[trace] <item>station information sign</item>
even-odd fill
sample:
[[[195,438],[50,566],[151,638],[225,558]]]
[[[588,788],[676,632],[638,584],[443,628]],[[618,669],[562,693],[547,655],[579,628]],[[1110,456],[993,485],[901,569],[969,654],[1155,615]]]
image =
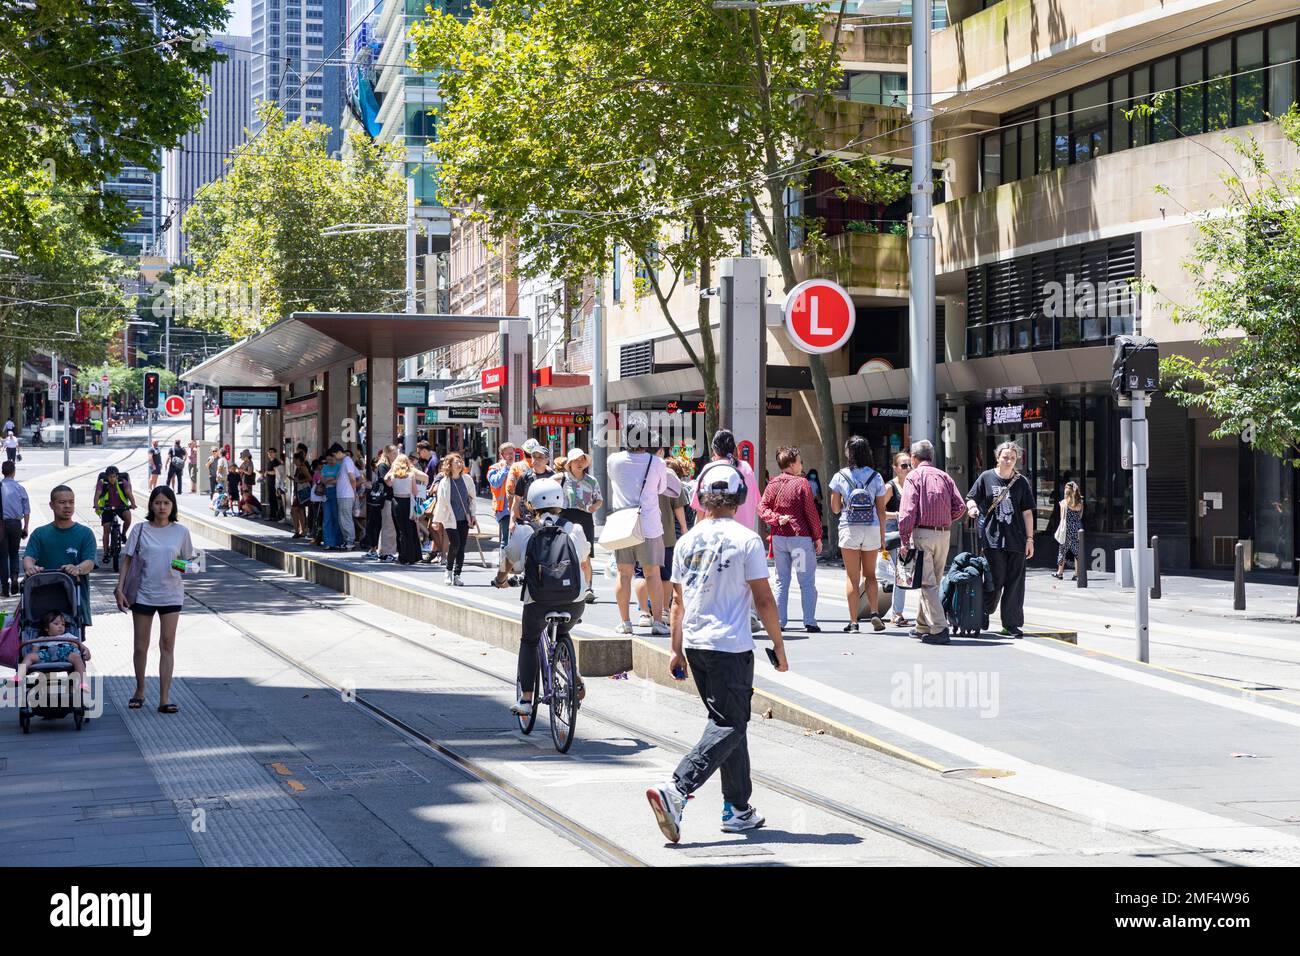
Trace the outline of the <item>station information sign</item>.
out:
[[[848,341],[854,331],[856,316],[855,306],[846,290],[835,282],[823,279],[811,279],[796,285],[787,296],[783,309],[787,331],[793,344],[802,351],[812,354],[825,354],[836,351]]]
[[[427,382],[421,381],[399,382],[396,387],[396,404],[400,407],[414,407],[423,408],[429,404],[429,387]]]
[[[278,409],[282,407],[280,386],[256,387],[230,387],[222,386],[219,390],[219,407],[224,408],[252,410],[271,409]]]

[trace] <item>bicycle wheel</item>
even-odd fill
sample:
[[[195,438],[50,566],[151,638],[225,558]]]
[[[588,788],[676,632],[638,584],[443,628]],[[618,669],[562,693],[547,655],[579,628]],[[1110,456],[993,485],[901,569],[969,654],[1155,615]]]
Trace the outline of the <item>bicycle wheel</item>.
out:
[[[122,547],[120,526],[114,521],[110,535],[110,545],[112,556],[112,566],[115,573],[119,571],[121,547]]]
[[[567,753],[573,741],[578,709],[577,690],[578,672],[574,645],[568,635],[561,635],[555,642],[555,655],[552,664],[552,688],[549,711],[551,735],[558,753]]]
[[[531,733],[535,725],[538,709],[541,704],[540,683],[541,685],[540,670],[533,683],[532,710],[528,716],[516,715],[520,731],[526,735]],[[521,685],[517,680],[516,685],[516,700],[520,700],[522,695],[522,689]]]

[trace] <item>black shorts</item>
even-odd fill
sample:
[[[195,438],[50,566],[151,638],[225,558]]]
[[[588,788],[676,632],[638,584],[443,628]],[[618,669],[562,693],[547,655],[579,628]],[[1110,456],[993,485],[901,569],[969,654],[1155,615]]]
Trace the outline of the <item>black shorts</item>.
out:
[[[129,606],[133,613],[152,618],[156,611],[160,616],[170,614],[182,612],[182,606],[159,606],[144,604],[138,602]]]
[[[588,544],[588,554],[579,556],[581,560],[594,554],[595,537],[594,524],[594,515],[590,512],[579,509],[566,509],[561,512],[561,520],[573,522],[583,528]]]
[[[120,518],[125,518],[129,513],[129,507],[121,507],[107,508],[103,509],[101,516],[101,525],[109,525],[115,515]]]

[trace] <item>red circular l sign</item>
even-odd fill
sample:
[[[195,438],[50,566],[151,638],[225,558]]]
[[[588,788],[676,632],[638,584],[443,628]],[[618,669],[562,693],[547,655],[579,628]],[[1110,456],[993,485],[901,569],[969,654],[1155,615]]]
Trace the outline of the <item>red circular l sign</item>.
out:
[[[836,351],[848,341],[855,327],[855,308],[847,292],[835,282],[822,279],[813,279],[801,283],[790,291],[784,304],[785,321],[788,334],[798,348],[810,354],[823,354]]]
[[[167,397],[164,408],[168,415],[175,416],[181,415],[185,409],[185,403],[183,397],[176,395]]]

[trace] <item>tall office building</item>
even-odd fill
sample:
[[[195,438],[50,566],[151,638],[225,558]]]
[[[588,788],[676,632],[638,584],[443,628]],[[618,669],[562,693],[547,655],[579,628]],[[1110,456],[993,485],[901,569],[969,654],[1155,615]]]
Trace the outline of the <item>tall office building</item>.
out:
[[[188,241],[181,228],[183,217],[188,212],[200,190],[223,175],[227,161],[244,141],[251,119],[250,73],[251,61],[251,38],[221,35],[213,39],[213,46],[227,55],[226,61],[213,66],[206,80],[208,89],[203,106],[205,117],[202,127],[184,136],[180,148],[168,151],[165,157],[163,179],[163,207],[166,211],[162,236],[168,260],[173,265],[188,261]]]
[[[258,104],[264,101],[277,102],[283,107],[287,121],[303,120],[324,123],[332,128],[327,147],[332,154],[340,148],[342,137],[340,122],[343,110],[343,75],[342,59],[346,0],[254,0],[252,14],[252,34],[250,78],[254,133],[258,128],[256,113]]]

